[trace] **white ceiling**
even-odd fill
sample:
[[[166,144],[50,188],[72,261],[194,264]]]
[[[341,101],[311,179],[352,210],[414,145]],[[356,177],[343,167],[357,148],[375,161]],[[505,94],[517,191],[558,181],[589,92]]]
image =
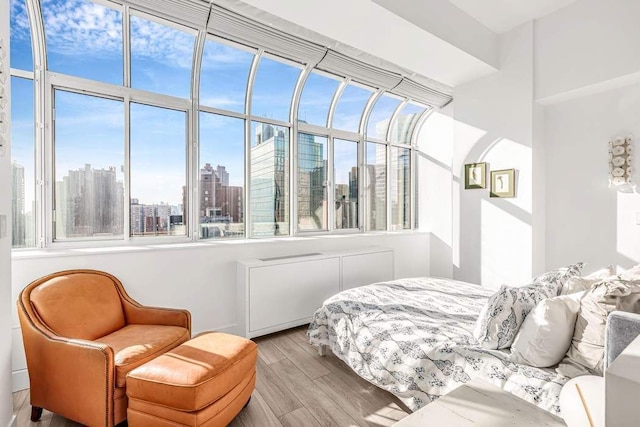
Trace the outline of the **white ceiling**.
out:
[[[491,30],[497,33],[503,33],[512,29],[528,21],[542,17],[566,6],[577,0],[448,0],[453,4]]]

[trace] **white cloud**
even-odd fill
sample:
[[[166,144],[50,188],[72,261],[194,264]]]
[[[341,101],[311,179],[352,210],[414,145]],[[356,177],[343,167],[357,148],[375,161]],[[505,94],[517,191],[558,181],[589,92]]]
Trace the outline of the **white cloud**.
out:
[[[86,1],[78,0],[42,0],[42,7],[48,51],[70,56],[93,55],[98,56],[122,54],[122,12]]]
[[[193,52],[195,39],[193,35],[178,30],[158,23],[134,16],[131,19],[131,50],[134,57],[150,59],[161,62],[167,65],[188,69],[192,67]]]
[[[10,24],[11,37],[20,40],[30,40],[30,26],[28,17],[24,0],[10,0],[10,10],[11,26]]]
[[[228,68],[233,68],[239,71],[246,72],[248,75],[248,70],[251,64],[254,55],[248,52],[218,43],[211,40],[207,40],[203,54],[202,66],[202,70]]]

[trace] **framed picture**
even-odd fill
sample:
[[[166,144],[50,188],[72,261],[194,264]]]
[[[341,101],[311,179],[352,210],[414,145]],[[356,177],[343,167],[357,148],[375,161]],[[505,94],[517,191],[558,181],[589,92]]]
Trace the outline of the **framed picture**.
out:
[[[472,163],[465,165],[465,189],[479,189],[486,188],[486,163]]]
[[[515,197],[515,169],[507,169],[503,170],[491,171],[490,197],[510,198]]]

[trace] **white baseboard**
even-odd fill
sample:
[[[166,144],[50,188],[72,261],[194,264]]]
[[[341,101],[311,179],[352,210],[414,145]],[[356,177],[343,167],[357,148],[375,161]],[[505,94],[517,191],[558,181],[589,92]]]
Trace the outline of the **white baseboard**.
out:
[[[17,427],[17,417],[14,415],[13,414],[11,421],[8,426],[11,427]]]
[[[29,381],[28,372],[25,368],[24,370],[12,371],[12,392],[16,392],[21,390],[28,389],[30,385]]]

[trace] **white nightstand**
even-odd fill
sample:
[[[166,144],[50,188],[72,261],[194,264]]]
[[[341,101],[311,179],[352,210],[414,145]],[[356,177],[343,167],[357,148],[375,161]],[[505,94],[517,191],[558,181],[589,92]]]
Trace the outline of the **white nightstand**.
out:
[[[423,427],[429,425],[436,426],[459,427],[553,427],[567,426],[561,418],[539,408],[534,405],[482,380],[475,379],[459,387],[450,393],[429,404],[395,424],[394,427]]]
[[[605,427],[605,385],[604,378],[597,376],[587,375],[578,377],[572,379],[564,385],[560,394],[560,404],[562,415],[568,427],[590,427],[592,421],[594,427]],[[585,409],[585,403],[588,408],[591,417],[591,423]],[[577,386],[579,387],[582,397],[581,399]]]

